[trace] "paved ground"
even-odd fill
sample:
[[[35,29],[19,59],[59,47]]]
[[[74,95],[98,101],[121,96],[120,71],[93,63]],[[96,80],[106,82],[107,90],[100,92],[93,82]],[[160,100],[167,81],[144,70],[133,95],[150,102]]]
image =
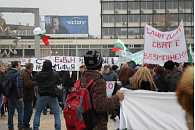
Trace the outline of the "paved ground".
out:
[[[49,114],[45,115],[42,115],[41,117],[40,130],[55,130],[54,127],[54,116]],[[0,130],[7,130],[7,116],[2,118],[0,120]],[[61,114],[61,121],[62,129],[60,130],[66,130],[65,122],[64,121],[63,114]],[[109,130],[114,130],[113,126],[113,122],[111,121],[109,121],[108,126]],[[16,115],[17,117],[16,113],[14,117],[15,130],[18,130],[16,129],[17,127],[17,120]],[[31,123],[32,125],[32,120]]]

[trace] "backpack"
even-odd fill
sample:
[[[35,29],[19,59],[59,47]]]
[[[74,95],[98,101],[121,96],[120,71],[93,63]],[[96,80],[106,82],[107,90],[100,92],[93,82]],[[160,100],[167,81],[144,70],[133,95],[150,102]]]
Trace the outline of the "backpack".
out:
[[[4,96],[9,97],[11,92],[12,86],[13,86],[11,78],[6,77],[2,82],[1,84],[2,92]]]
[[[12,75],[6,75],[5,79],[3,80],[1,85],[2,89],[2,92],[4,96],[9,97],[10,97],[11,93],[13,89],[13,87],[16,87],[17,93],[17,98],[21,98],[23,95],[23,81],[21,77],[19,72],[16,73]]]
[[[91,96],[89,92],[89,89],[94,86],[94,80],[90,80],[86,86],[84,87],[81,86],[81,81],[79,80],[78,79],[75,83],[73,88],[72,89],[72,90],[67,96],[64,108],[64,116],[67,129],[68,130],[92,130],[95,125],[95,112],[94,110]]]

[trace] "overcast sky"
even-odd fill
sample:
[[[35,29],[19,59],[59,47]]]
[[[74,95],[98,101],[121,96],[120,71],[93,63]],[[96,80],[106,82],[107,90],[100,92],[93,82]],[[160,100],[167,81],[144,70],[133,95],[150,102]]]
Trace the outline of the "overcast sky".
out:
[[[40,15],[50,15],[71,16],[88,15],[89,23],[89,34],[96,35],[100,35],[101,26],[100,25],[101,21],[100,16],[101,9],[100,11],[100,1],[98,0],[0,0],[0,7],[12,7],[39,8],[40,10]],[[6,16],[7,23],[17,23],[22,22],[20,23],[24,24],[28,23],[33,24],[33,15],[28,14],[26,15],[23,14],[22,17],[20,14],[16,15],[10,14],[4,14],[4,16]]]

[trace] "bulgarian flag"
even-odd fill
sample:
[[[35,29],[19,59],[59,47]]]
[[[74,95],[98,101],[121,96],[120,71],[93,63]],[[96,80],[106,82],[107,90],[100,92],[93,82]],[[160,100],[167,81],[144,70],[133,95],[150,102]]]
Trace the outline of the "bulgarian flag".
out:
[[[124,43],[119,39],[118,39],[115,44],[113,48],[112,47],[112,52],[117,52],[124,51],[128,51],[128,50]]]
[[[189,63],[193,63],[193,54],[191,46],[191,43],[189,47],[188,50],[189,48],[188,57],[188,61]]]

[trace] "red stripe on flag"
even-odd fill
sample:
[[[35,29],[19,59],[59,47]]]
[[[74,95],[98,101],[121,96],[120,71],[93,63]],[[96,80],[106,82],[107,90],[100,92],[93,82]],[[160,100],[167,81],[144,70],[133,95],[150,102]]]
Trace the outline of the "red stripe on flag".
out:
[[[112,52],[117,52],[122,50],[123,49],[117,48],[112,48]]]

